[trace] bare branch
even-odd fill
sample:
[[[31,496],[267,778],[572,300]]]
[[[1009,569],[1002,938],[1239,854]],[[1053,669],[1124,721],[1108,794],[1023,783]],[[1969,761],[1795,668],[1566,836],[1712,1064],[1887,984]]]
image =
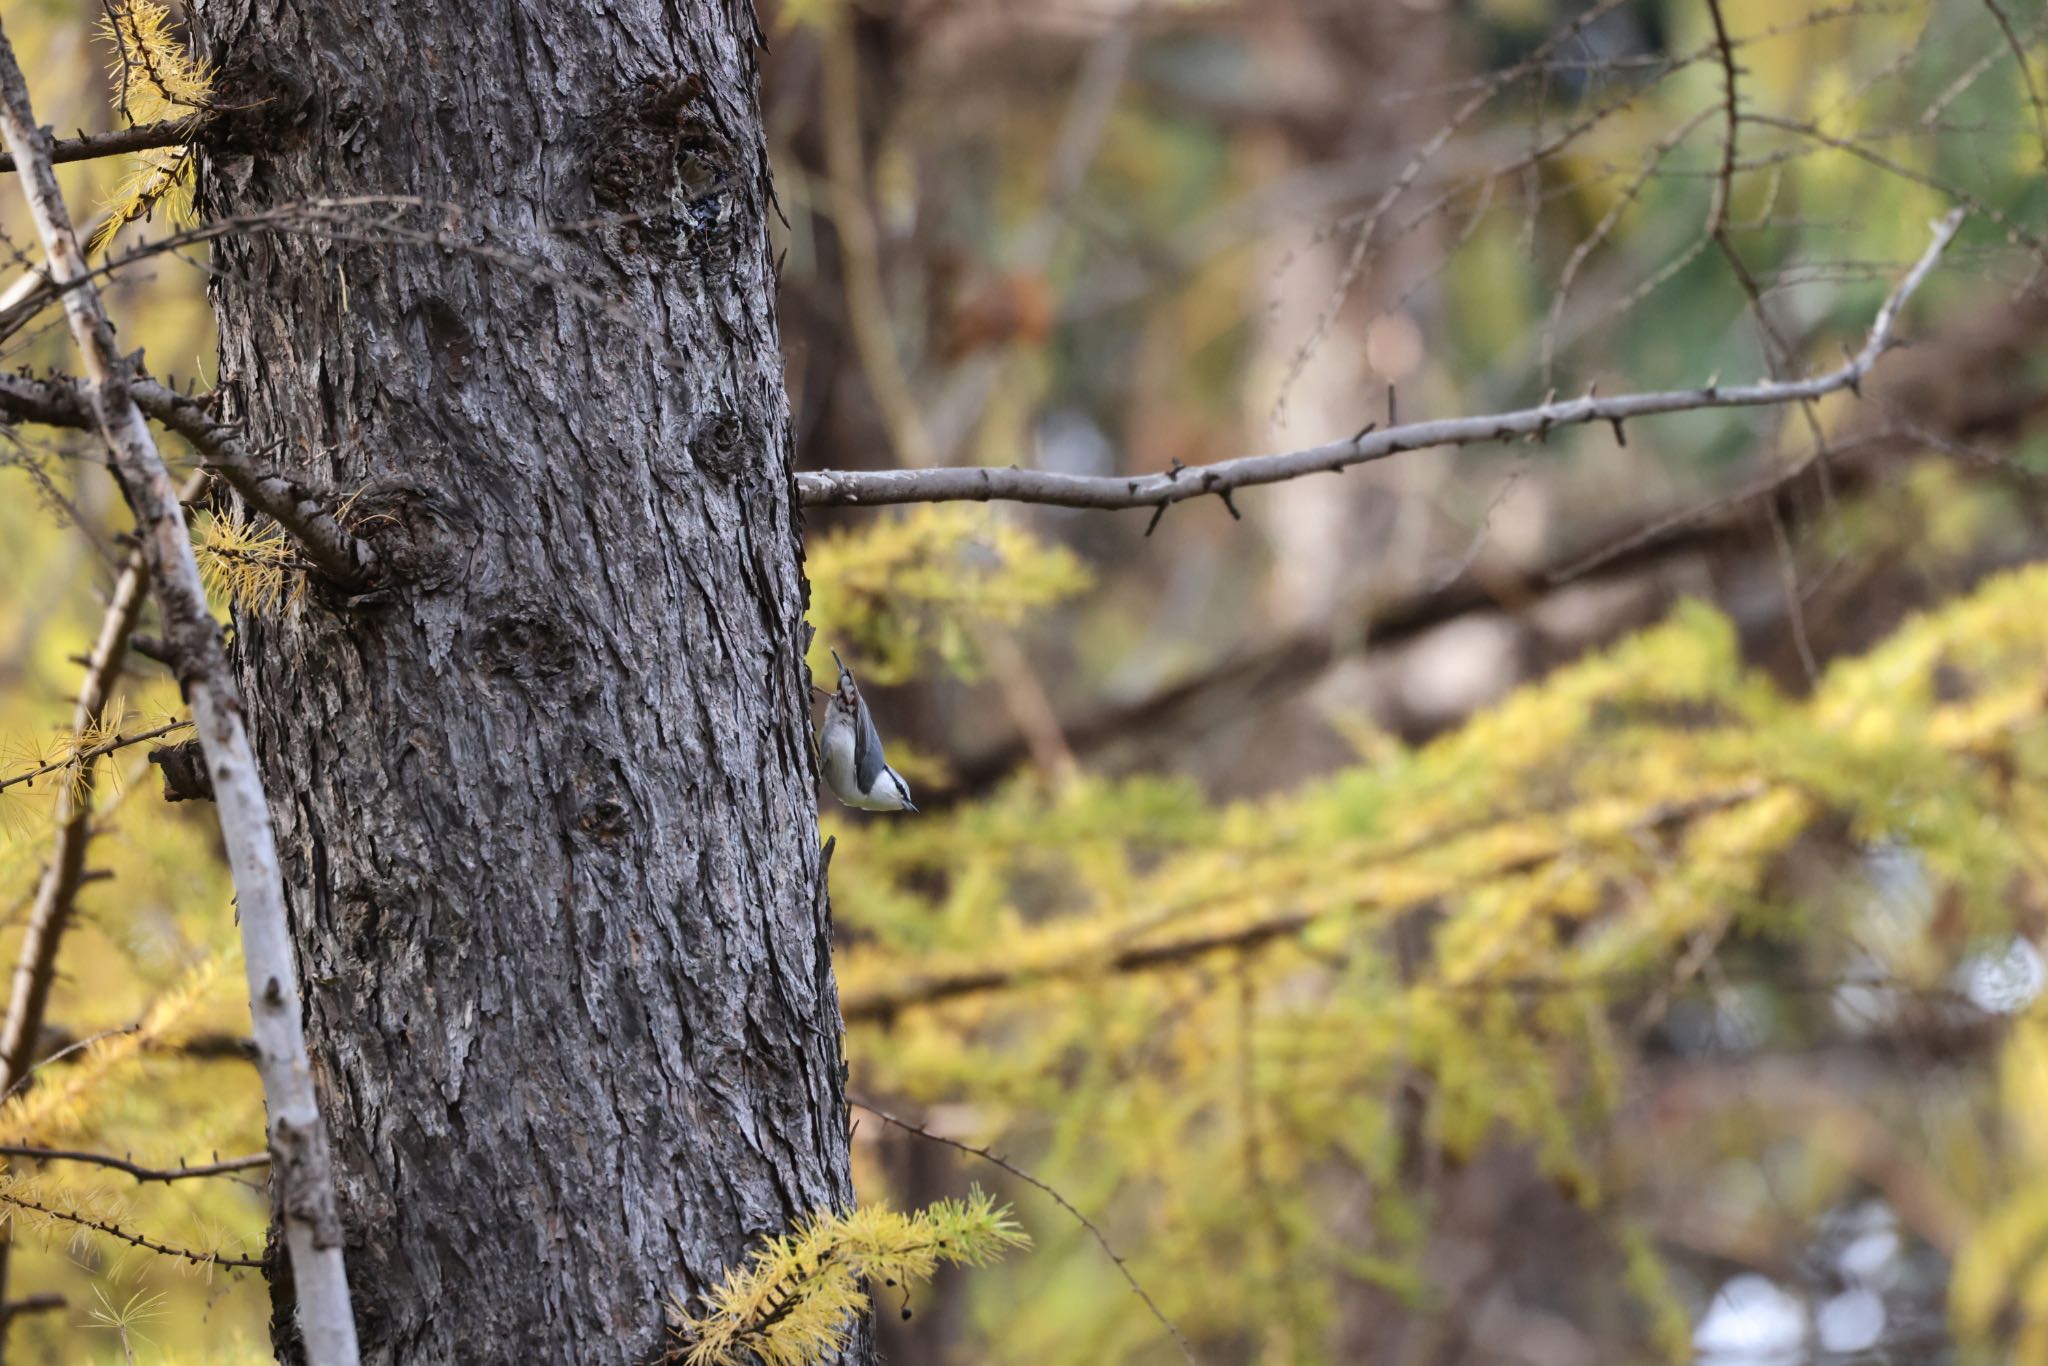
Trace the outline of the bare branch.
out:
[[[2034,118],[2037,136],[2042,150],[2043,166],[2048,168],[2048,109],[2044,109],[2042,95],[2035,81],[2025,44],[2016,33],[2009,17],[1997,0],[1982,0],[1983,5],[1991,14],[2016,63]]]
[[[1535,567],[1464,577],[1384,601],[1333,622],[1299,626],[1135,697],[1059,721],[1062,736],[1074,753],[1088,755],[1142,733],[1156,747],[1212,715],[1218,698],[1256,699],[1261,706],[1309,687],[1339,660],[1364,649],[1393,650],[1453,621],[1475,614],[1522,613],[1544,598],[1598,573],[1612,583],[1668,584],[1672,568],[1694,556],[1747,555],[1755,546],[1751,515],[1764,500],[1786,498],[1814,475],[1820,455],[1811,451],[1789,465],[1771,470],[1732,491],[1593,530]],[[1993,374],[2017,336],[2029,335],[2040,326],[2033,307],[2024,305],[1989,329],[1962,329],[1920,354],[1937,363],[1909,371],[1886,386],[1884,423],[1829,445],[1838,494],[1868,488],[1882,478],[1883,462],[1923,445],[2031,491],[2042,487],[2044,478],[1972,442],[1973,435],[2031,430],[2048,408],[2048,390],[2032,387],[1969,398],[1966,377]],[[1032,754],[1025,738],[1014,734],[954,763],[952,784],[920,804],[933,810],[987,791]],[[1896,405],[1921,412],[1936,407],[1933,423],[1909,421],[1893,410]],[[1424,732],[1404,731],[1405,738],[1419,740]]]
[[[221,475],[253,508],[274,520],[297,541],[309,560],[332,581],[350,587],[365,587],[377,579],[381,566],[375,551],[338,521],[328,501],[289,478],[261,469],[261,463],[236,436],[212,419],[203,403],[144,377],[131,387],[137,405],[152,418],[182,436],[200,452],[203,466]]]
[[[228,1033],[210,1032],[188,1036],[177,1042],[147,1041],[142,1046],[149,1051],[176,1056],[187,1061],[209,1062],[218,1061],[254,1063],[258,1057],[258,1047],[252,1038]],[[103,1040],[135,1034],[142,1028],[142,1021],[102,1030],[77,1039],[62,1025],[45,1025],[40,1046],[56,1048],[29,1068],[12,1092],[0,1096],[0,1102],[20,1091],[37,1072],[48,1066],[72,1061],[94,1044]]]
[[[119,155],[144,150],[183,145],[194,140],[212,115],[202,113],[186,118],[155,122],[103,133],[82,134],[68,139],[54,140],[50,145],[50,162],[66,163]],[[16,171],[15,158],[10,154],[0,154],[0,174]]]
[[[273,520],[295,539],[308,560],[331,581],[349,588],[364,588],[375,581],[382,566],[373,548],[337,520],[327,500],[292,480],[263,468],[264,464],[238,437],[211,417],[203,400],[180,394],[149,377],[133,376],[128,390],[138,409],[186,439],[200,453],[202,466],[218,474],[255,509]],[[0,413],[28,422],[93,431],[97,424],[85,385],[64,377],[37,379],[21,375],[0,375]]]
[[[130,364],[119,355],[96,287],[86,280],[86,263],[49,159],[47,131],[36,123],[26,82],[11,43],[0,28],[0,135],[20,170],[19,183],[41,240],[50,278],[61,290],[70,330],[82,355],[89,398],[120,486],[134,513],[143,556],[155,585],[165,636],[214,773],[219,823],[236,889],[258,1062],[266,1096],[279,1218],[290,1257],[305,1351],[315,1366],[357,1362],[359,1354],[342,1252],[342,1233],[326,1136],[315,1094],[282,892],[280,867],[265,797],[218,623],[211,616],[177,493],[130,389]]]
[[[1714,105],[1703,108],[1650,147],[1639,166],[1593,229],[1575,246],[1558,277],[1541,340],[1540,357],[1544,381],[1547,386],[1553,378],[1557,336],[1573,283],[1593,251],[1607,238],[1657,172],[1665,158],[1718,111]]]
[[[1282,401],[1304,372],[1310,356],[1334,323],[1344,301],[1362,271],[1381,219],[1408,190],[1420,174],[1465,123],[1491,102],[1498,93],[1544,65],[1552,52],[1578,39],[1583,32],[1621,4],[1624,0],[1598,0],[1556,31],[1515,64],[1495,73],[1448,117],[1387,186],[1360,221],[1332,293],[1306,339],[1296,351],[1282,388]]]
[[[141,1030],[143,1022],[139,1020],[127,1025],[101,1030],[82,1038],[71,1038],[60,1026],[52,1027],[50,1034],[64,1041],[26,1070],[4,1094],[0,1094],[0,1102],[10,1099],[24,1089],[29,1079],[42,1068],[75,1058],[94,1044],[102,1040],[134,1034]]]
[[[140,732],[116,735],[100,743],[83,748],[60,759],[0,778],[0,792],[15,785],[30,784],[37,778],[53,772],[84,766],[105,755],[133,745],[150,741],[192,725],[191,720],[175,720]],[[116,602],[120,602],[120,593],[127,580],[126,571],[116,589]],[[85,689],[93,688],[96,682],[89,671]],[[107,623],[112,621],[111,606]],[[106,626],[103,622],[103,641]]]
[[[1853,156],[1878,169],[1946,196],[1961,207],[1999,227],[2013,243],[2022,245],[2037,256],[2048,256],[2048,243],[2002,210],[1987,203],[1964,187],[1908,165],[1854,140],[1836,136],[1810,122],[1803,122],[1760,112],[1752,112],[1744,116],[1747,122],[1796,134],[1821,146]]]
[[[1792,348],[1768,316],[1758,282],[1731,238],[1729,217],[1738,157],[1739,131],[1742,119],[1738,89],[1738,68],[1720,0],[1706,0],[1723,75],[1723,129],[1721,166],[1714,180],[1707,225],[1708,235],[1729,266],[1743,292],[1762,335],[1767,368],[1775,378],[1781,363],[1790,364]]]
[[[1051,1185],[988,1149],[933,1132],[921,1125],[900,1118],[866,1101],[848,1094],[849,1102],[887,1124],[924,1139],[979,1157],[1046,1194],[1086,1230],[1115,1265],[1132,1290],[1144,1303],[1153,1316],[1173,1338],[1185,1360],[1193,1364],[1197,1359],[1187,1339],[1131,1273],[1124,1258],[1116,1252],[1101,1229]]]
[[[1092,509],[1158,508],[1186,500],[1343,469],[1412,450],[1543,437],[1556,428],[1605,422],[1620,430],[1626,421],[1648,416],[1721,408],[1773,406],[1812,400],[1843,389],[1855,391],[1891,345],[1899,312],[1932,270],[1961,226],[1966,210],[1958,208],[1931,225],[1932,241],[1877,312],[1863,347],[1836,369],[1806,380],[1766,380],[1743,386],[1716,385],[1605,397],[1592,395],[1499,414],[1417,422],[1365,431],[1352,438],[1284,454],[1250,456],[1141,476],[1084,476],[1051,471],[979,467],[806,472],[797,474],[801,502],[807,506],[858,506],[951,501],[1009,501]]]
[[[181,1165],[174,1168],[156,1168],[144,1166],[123,1158],[91,1151],[49,1148],[26,1144],[0,1144],[0,1156],[45,1161],[69,1161],[101,1166],[122,1172],[143,1183],[167,1183],[185,1179],[225,1175],[268,1166],[271,1161],[269,1153],[259,1153],[197,1165]]]
[[[53,1292],[44,1292],[0,1303],[0,1328],[4,1328],[15,1318],[23,1315],[64,1309],[68,1303],[63,1295]]]
[[[195,1265],[263,1269],[265,1264],[261,1260],[207,1253],[165,1244],[122,1228],[116,1224],[46,1205],[14,1191],[0,1189],[0,1202],[93,1230],[139,1248],[191,1262]]]
[[[848,329],[860,360],[862,377],[880,412],[899,461],[920,468],[935,463],[931,444],[899,356],[883,284],[879,234],[870,205],[865,177],[856,34],[850,26],[835,26],[823,41],[820,90],[826,106],[822,137],[829,195],[842,263]]]

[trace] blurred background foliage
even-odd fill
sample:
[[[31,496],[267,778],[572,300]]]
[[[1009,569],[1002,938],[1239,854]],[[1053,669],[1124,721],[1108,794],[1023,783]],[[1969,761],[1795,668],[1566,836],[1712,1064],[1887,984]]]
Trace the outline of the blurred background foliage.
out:
[[[1951,205],[1974,211],[1874,381],[1801,410],[1696,413],[1503,448],[1427,453],[1240,495],[1241,523],[1206,499],[1150,516],[982,506],[808,514],[815,672],[836,646],[857,669],[927,814],[898,820],[827,810],[862,1192],[913,1209],[984,1185],[1012,1204],[1035,1247],[882,1305],[886,1354],[907,1362],[1170,1362],[1179,1350],[1084,1227],[1004,1170],[881,1118],[1004,1154],[1087,1212],[1204,1362],[1942,1361],[2048,1358],[2048,1002],[2042,1001],[2044,787],[2043,258],[2048,12],[2037,0],[1719,1],[1662,0],[791,0],[765,6],[764,103],[782,208],[782,321],[801,468],[970,463],[1128,474],[1339,439],[1372,421],[1485,412],[1545,397],[1807,373],[1836,365]],[[244,1030],[229,899],[206,811],[162,804],[136,749],[102,761],[91,882],[66,945],[47,1051],[121,1030],[48,1064],[0,1116],[0,1139],[128,1153],[157,1166],[260,1146],[260,1092],[232,1046]],[[27,1360],[261,1356],[267,1298],[250,1274],[149,1254],[19,1202],[74,1212],[202,1252],[261,1253],[261,1179],[147,1185],[75,1164],[14,1162],[0,1193],[18,1203],[7,1298],[61,1293],[64,1307],[14,1318],[8,1341]],[[0,777],[70,753],[62,730],[126,524],[90,441],[19,430],[0,454],[0,733],[19,750]],[[0,14],[59,130],[115,123],[93,6],[4,0]],[[212,366],[202,255],[161,254],[115,273],[123,343],[202,388]],[[0,790],[0,955],[10,962],[48,836],[50,780]],[[201,518],[225,610],[293,610],[254,529]],[[175,716],[176,688],[141,658],[121,685],[128,731]],[[61,167],[74,206],[110,204],[136,165]],[[67,363],[49,328],[9,343],[11,365]]]

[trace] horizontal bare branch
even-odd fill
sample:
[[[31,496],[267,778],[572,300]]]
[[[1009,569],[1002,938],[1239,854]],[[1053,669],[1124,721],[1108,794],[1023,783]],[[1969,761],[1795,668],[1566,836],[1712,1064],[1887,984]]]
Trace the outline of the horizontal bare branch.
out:
[[[1958,231],[1967,210],[1958,208],[1931,225],[1932,241],[1877,312],[1863,347],[1837,369],[1803,380],[1767,380],[1743,386],[1716,385],[1606,397],[1591,394],[1505,413],[1409,423],[1380,429],[1370,427],[1349,439],[1282,454],[1249,456],[1140,476],[1086,476],[1053,471],[979,467],[802,472],[797,475],[800,498],[805,506],[857,506],[956,501],[1009,501],[1092,509],[1164,508],[1180,501],[1213,495],[1229,504],[1232,491],[1342,469],[1418,449],[1545,437],[1552,429],[1603,422],[1613,425],[1619,437],[1626,421],[1655,415],[1720,408],[1771,406],[1813,400],[1844,389],[1855,391],[1894,341],[1893,330],[1902,307],[1928,276]]]
[[[247,1035],[216,1031],[189,1035],[175,1042],[148,1040],[141,1045],[149,1052],[197,1062],[253,1062],[258,1058],[255,1040]],[[12,1094],[20,1091],[28,1078],[46,1066],[74,1063],[94,1044],[106,1039],[137,1033],[143,1027],[140,1021],[98,1031],[80,1038],[75,1036],[64,1026],[45,1023],[39,1039],[39,1048],[51,1050],[29,1069]]]
[[[123,1228],[113,1222],[93,1218],[43,1203],[15,1191],[0,1190],[0,1203],[93,1230],[139,1248],[186,1261],[196,1265],[257,1269],[265,1269],[263,1260],[215,1254],[165,1244]]]
[[[32,784],[35,779],[49,773],[73,768],[123,748],[155,739],[175,731],[189,727],[193,723],[188,719],[172,721],[141,732],[116,734],[99,743],[79,749],[63,757],[11,775],[0,776],[0,790],[26,783]]]
[[[16,1317],[34,1313],[49,1312],[66,1308],[68,1303],[63,1295],[53,1292],[43,1292],[0,1303],[0,1328],[4,1328]]]
[[[136,151],[182,145],[195,139],[208,120],[208,115],[201,113],[184,118],[149,123],[103,133],[81,134],[71,138],[54,140],[50,146],[50,160],[54,163],[66,163],[124,154]],[[0,174],[17,170],[12,155],[0,153]]]
[[[377,578],[381,565],[373,548],[342,525],[322,498],[287,477],[269,471],[235,434],[212,419],[203,401],[180,393],[154,380],[137,377],[129,386],[131,398],[147,416],[185,438],[199,452],[202,465],[220,476],[256,510],[276,521],[298,544],[308,560],[331,581],[350,588],[365,588]],[[33,378],[23,375],[0,375],[0,415],[27,422],[92,431],[97,425],[84,386],[66,377]]]
[[[1701,557],[1716,564],[1747,563],[1756,551],[1756,505],[1770,499],[1796,525],[1840,499],[1892,486],[1902,474],[1896,463],[1929,448],[1984,476],[2004,482],[2032,505],[2048,493],[2048,481],[1984,450],[1986,438],[2004,442],[2048,424],[2048,385],[2030,385],[2009,361],[2048,325],[2048,300],[2020,295],[1954,323],[1887,370],[1879,404],[1863,408],[1822,446],[1726,492],[1675,501],[1591,526],[1537,564],[1513,565],[1508,558],[1418,591],[1366,603],[1235,648],[1142,694],[1059,718],[1065,745],[1083,758],[1143,735],[1142,752],[1154,760],[1201,726],[1217,705],[1277,706],[1319,681],[1336,662],[1368,650],[1389,654],[1450,622],[1477,614],[1525,622],[1544,644],[1534,671],[1517,674],[1525,682],[1639,624],[1642,618],[1626,610],[1589,635],[1556,636],[1533,621],[1538,603],[1594,575],[1611,586],[1641,586],[1659,610],[1682,591],[1683,567]],[[1032,754],[1024,736],[1012,734],[953,761],[951,784],[919,802],[928,811],[987,792]],[[1399,707],[1381,718],[1409,743],[1419,743],[1455,719],[1448,714],[1419,715]]]
[[[0,1144],[0,1156],[41,1161],[68,1161],[100,1166],[119,1171],[143,1183],[167,1183],[185,1179],[225,1175],[268,1166],[271,1160],[268,1153],[259,1153],[197,1165],[183,1165],[173,1168],[157,1168],[145,1166],[120,1157],[91,1151],[49,1148],[26,1144]]]

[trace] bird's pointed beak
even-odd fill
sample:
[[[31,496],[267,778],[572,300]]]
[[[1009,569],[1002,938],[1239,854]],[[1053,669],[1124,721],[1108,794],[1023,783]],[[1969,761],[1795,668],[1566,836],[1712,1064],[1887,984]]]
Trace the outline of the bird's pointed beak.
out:
[[[903,801],[903,809],[913,813],[919,813],[919,809],[912,801],[905,797]]]

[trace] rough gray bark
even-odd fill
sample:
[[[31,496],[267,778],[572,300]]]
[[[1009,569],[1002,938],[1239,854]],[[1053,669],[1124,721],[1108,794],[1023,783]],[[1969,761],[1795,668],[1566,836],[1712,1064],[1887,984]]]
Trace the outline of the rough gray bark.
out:
[[[766,230],[768,200],[749,7],[711,1],[204,0],[192,7],[203,50],[223,67],[222,100],[266,99],[263,129],[201,162],[201,211],[214,220],[314,198],[398,195],[461,206],[432,225],[445,244],[265,232],[215,246],[225,415],[288,476],[359,496],[350,513],[395,584],[366,598],[315,588],[276,611],[238,613],[239,662],[278,830],[316,1060],[339,1166],[349,1262],[365,1360],[647,1360],[664,1349],[663,1300],[704,1288],[750,1244],[809,1210],[850,1201],[837,1012],[822,905],[802,647],[799,549]]]

